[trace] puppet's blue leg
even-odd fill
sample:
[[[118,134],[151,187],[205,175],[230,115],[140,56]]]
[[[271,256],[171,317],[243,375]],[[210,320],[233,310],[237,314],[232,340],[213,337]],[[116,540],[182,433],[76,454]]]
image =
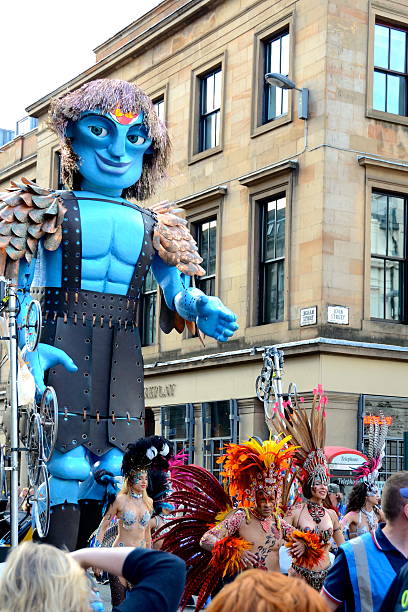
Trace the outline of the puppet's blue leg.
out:
[[[123,452],[116,448],[112,448],[101,457],[100,457],[88,451],[88,457],[92,470],[88,478],[80,484],[79,495],[80,518],[77,548],[87,547],[90,536],[98,528],[103,514],[116,495],[118,491],[116,483],[112,482],[112,477],[121,475],[121,468],[123,456]]]
[[[80,482],[88,478],[90,471],[90,465],[86,455],[86,451],[82,446],[65,453],[55,450],[47,466],[48,470],[51,475],[49,482],[50,486],[51,516],[49,531],[45,542],[61,547],[65,547],[69,550],[74,550],[77,542],[79,519],[78,497]]]

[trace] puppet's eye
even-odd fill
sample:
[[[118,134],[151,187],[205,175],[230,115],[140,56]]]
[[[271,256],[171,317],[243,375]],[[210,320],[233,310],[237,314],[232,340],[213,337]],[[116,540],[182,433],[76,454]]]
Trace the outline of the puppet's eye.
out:
[[[129,134],[127,137],[130,143],[138,145],[144,144],[144,143],[146,139],[143,137],[137,134]]]
[[[92,126],[89,126],[90,131],[96,136],[103,137],[107,135],[107,129],[99,126],[90,125]]]

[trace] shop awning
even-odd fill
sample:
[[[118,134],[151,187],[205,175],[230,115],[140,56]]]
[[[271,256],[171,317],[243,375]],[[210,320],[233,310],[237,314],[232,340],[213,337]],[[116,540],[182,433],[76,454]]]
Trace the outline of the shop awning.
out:
[[[326,446],[324,450],[329,466],[330,471],[336,470],[341,471],[345,471],[352,470],[358,467],[368,460],[364,454],[357,450],[340,446]]]

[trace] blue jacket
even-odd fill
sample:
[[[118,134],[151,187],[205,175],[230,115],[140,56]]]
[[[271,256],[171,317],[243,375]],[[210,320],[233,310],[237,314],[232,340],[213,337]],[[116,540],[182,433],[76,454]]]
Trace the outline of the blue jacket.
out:
[[[354,592],[355,606],[355,612],[379,612],[383,600],[389,588],[396,575],[396,572],[385,554],[376,544],[371,533],[367,533],[359,537],[351,540],[342,545],[347,561],[351,583]]]

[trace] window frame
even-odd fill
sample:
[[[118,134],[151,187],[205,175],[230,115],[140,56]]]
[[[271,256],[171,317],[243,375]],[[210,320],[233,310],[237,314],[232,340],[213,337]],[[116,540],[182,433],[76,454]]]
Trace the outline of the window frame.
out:
[[[178,453],[177,444],[179,442],[183,443],[183,447],[188,456],[188,463],[193,463],[194,459],[195,427],[194,405],[191,403],[184,404],[161,405],[160,407],[161,434],[172,444],[174,453]],[[175,406],[185,406],[186,438],[180,438],[170,439],[166,430],[166,428],[169,424],[165,416],[165,409],[169,408],[170,409]]]
[[[220,291],[221,265],[220,267],[221,252],[222,218],[223,202],[228,190],[226,186],[217,186],[205,191],[190,196],[177,201],[176,203],[186,211],[186,216],[191,233],[195,238],[195,232],[194,225],[210,218],[217,220],[216,255],[215,286],[215,295],[221,299]],[[196,349],[197,338],[191,335],[186,328],[183,334],[183,343],[192,343],[191,349]],[[205,343],[214,341],[209,338],[208,338]],[[185,345],[187,351],[189,347]]]
[[[214,471],[214,467],[216,460],[220,455],[214,453],[215,443],[238,443],[239,439],[239,415],[238,402],[235,398],[229,400],[220,400],[229,402],[230,435],[229,437],[219,436],[211,436],[211,421],[206,415],[207,407],[211,404],[218,403],[217,401],[209,402],[205,402],[201,404],[202,436],[202,443],[203,465],[206,469],[216,476],[213,471],[219,472],[218,478],[221,483],[222,479],[220,473],[222,469],[221,467]],[[211,463],[209,467],[208,461]]]
[[[258,325],[267,325],[281,322],[284,320],[285,308],[285,302],[284,300],[282,318],[275,319],[271,321],[265,321],[265,303],[264,299],[266,282],[266,271],[269,266],[277,264],[283,261],[284,271],[284,283],[285,281],[285,256],[287,252],[286,234],[287,210],[287,196],[286,191],[277,192],[272,196],[268,196],[263,199],[258,199],[257,203],[258,213],[259,241],[258,264],[258,283],[259,289],[258,312],[257,317]],[[265,252],[265,233],[264,228],[266,220],[266,206],[271,202],[281,200],[283,196],[285,199],[285,236],[284,255],[265,261],[264,250]],[[283,290],[285,301],[285,286]]]
[[[211,149],[219,147],[220,141],[212,146],[208,146],[204,148],[206,138],[205,137],[207,121],[209,117],[215,116],[218,121],[221,122],[221,89],[220,92],[220,106],[216,107],[212,110],[204,110],[204,101],[207,96],[208,80],[211,76],[215,78],[216,74],[220,74],[220,87],[222,90],[222,66],[216,66],[215,68],[204,74],[199,77],[199,88],[200,90],[199,95],[200,99],[199,108],[199,123],[198,146],[198,154]]]
[[[390,403],[392,409],[392,402],[398,402],[403,403],[408,401],[408,397],[396,396],[386,396],[366,394],[361,394],[359,401],[359,423],[357,439],[357,449],[364,453],[364,446],[367,439],[364,429],[364,416],[372,414],[382,409],[386,418],[387,416],[387,403]],[[405,465],[408,459],[408,450],[405,446],[408,435],[406,431],[403,438],[394,436],[387,435],[386,442],[385,452],[378,480],[380,482],[384,482],[388,476],[400,470],[387,470],[387,461],[391,458],[396,458],[396,461],[400,461],[403,470],[406,469]],[[389,451],[389,445],[386,443],[396,443],[397,446],[402,445],[402,453],[390,454]],[[373,409],[367,410],[372,402],[378,402],[377,406]],[[402,406],[396,408],[402,410]]]
[[[151,92],[148,93],[149,97],[154,105],[158,100],[163,99],[164,103],[164,122],[166,126],[168,122],[169,92],[169,85],[170,84],[166,83],[159,88],[155,89]]]
[[[370,238],[371,236],[371,222],[372,200],[375,193],[384,195],[388,197],[396,197],[404,199],[404,225],[405,223],[404,245],[405,257],[400,257],[377,254],[373,254],[371,244],[371,237],[370,241],[370,320],[388,323],[393,323],[399,325],[407,325],[408,321],[408,194],[400,193],[387,189],[372,188],[371,192],[370,205]],[[401,315],[401,319],[399,320],[382,317],[375,317],[371,315],[371,263],[373,259],[385,261],[397,261],[402,263],[404,267],[404,271],[399,283],[402,283],[401,298],[402,303],[400,309]],[[385,315],[386,287],[386,281],[384,281],[384,313]]]
[[[206,280],[214,279],[214,294],[205,294],[216,296],[217,294],[216,290],[217,284],[218,259],[219,257],[219,232],[218,217],[217,213],[214,215],[206,216],[195,220],[191,225],[192,233],[196,241],[200,252],[199,228],[205,223],[216,222],[215,256],[215,265],[214,274],[210,275],[206,275],[203,277],[197,277],[196,282],[196,287],[202,290],[204,290],[200,287],[200,283]],[[206,269],[203,261],[203,268]]]
[[[157,347],[159,340],[159,324],[160,312],[159,289],[159,285],[153,274],[151,267],[149,270],[154,278],[157,285],[155,290],[145,291],[145,281],[143,282],[141,294],[140,307],[140,311],[138,314],[138,319],[141,329],[141,345],[143,349],[153,347]],[[145,328],[144,324],[145,310],[145,296],[147,295],[151,296],[155,293],[156,294],[155,305],[155,316],[154,331],[155,337],[153,343],[145,344]]]
[[[398,115],[384,111],[377,110],[373,108],[374,86],[374,50],[375,28],[376,24],[403,29],[408,33],[408,10],[404,11],[402,8],[398,11],[390,11],[371,5],[369,13],[368,36],[367,86],[366,99],[366,116],[372,118],[407,126],[408,124],[408,116]],[[408,77],[407,79],[407,114],[408,112]]]
[[[364,257],[363,276],[364,290],[362,298],[362,331],[374,337],[381,338],[381,342],[386,342],[390,339],[392,343],[398,338],[401,345],[408,343],[408,325],[391,320],[377,319],[371,319],[370,283],[371,249],[371,197],[372,191],[383,191],[408,197],[408,169],[384,160],[378,160],[368,156],[362,156],[358,158],[359,165],[364,168],[366,177],[365,190],[365,208],[364,239]]]
[[[280,34],[287,30],[289,34],[289,71],[288,78],[293,80],[294,68],[294,13],[292,12],[282,17],[268,26],[256,31],[254,39],[254,53],[252,87],[251,120],[251,138],[256,137],[269,131],[280,127],[293,121],[293,91],[288,89],[288,113],[275,119],[264,122],[264,97],[265,87],[264,83],[265,65],[265,50],[266,44]]]
[[[290,240],[292,221],[292,200],[294,175],[298,168],[298,163],[294,161],[289,161],[263,171],[254,172],[239,179],[240,184],[245,185],[248,189],[248,194],[250,211],[249,220],[248,260],[247,281],[249,300],[249,307],[247,311],[247,328],[244,332],[248,338],[257,337],[260,332],[277,334],[287,332],[292,301],[292,297],[290,289],[291,252],[290,245]],[[276,194],[286,192],[285,256],[284,286],[284,316],[282,321],[260,325],[258,321],[259,303],[259,255],[260,251],[259,218],[259,203],[269,198],[273,198]]]
[[[225,100],[226,66],[226,50],[223,53],[200,65],[194,68],[191,73],[190,121],[188,159],[189,165],[223,151],[224,143]],[[201,83],[203,78],[217,69],[218,67],[221,71],[221,90],[220,113],[220,125],[219,144],[214,147],[200,151],[200,135],[201,125],[200,121],[201,115]]]

